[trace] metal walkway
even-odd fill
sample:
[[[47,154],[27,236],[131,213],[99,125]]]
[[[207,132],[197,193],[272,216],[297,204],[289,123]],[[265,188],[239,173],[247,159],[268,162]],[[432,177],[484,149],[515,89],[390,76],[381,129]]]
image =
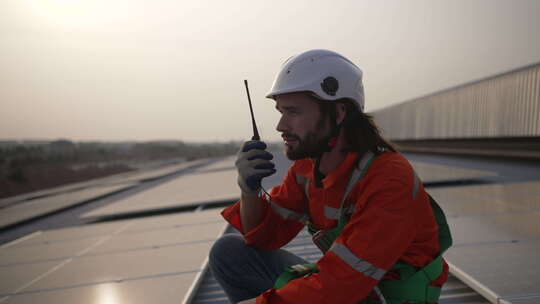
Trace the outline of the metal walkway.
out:
[[[443,289],[439,304],[480,304],[491,303],[484,298],[451,274]],[[230,302],[210,271],[206,269],[199,286],[194,291],[192,299],[189,303],[194,304],[230,304]],[[320,250],[313,245],[310,234],[304,229],[295,239],[284,248],[293,253],[305,259],[312,264],[322,257]]]

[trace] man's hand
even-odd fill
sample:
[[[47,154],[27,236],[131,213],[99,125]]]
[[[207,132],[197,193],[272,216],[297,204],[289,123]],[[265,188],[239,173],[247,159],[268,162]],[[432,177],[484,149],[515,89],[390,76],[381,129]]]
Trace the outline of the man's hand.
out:
[[[244,195],[256,195],[260,189],[262,178],[272,175],[276,172],[274,164],[269,160],[273,160],[273,155],[265,150],[267,147],[265,143],[261,141],[252,140],[244,143],[237,155],[236,165],[238,173],[238,183]]]
[[[238,302],[238,304],[256,304],[256,298],[252,298],[254,299],[243,300],[245,301]]]

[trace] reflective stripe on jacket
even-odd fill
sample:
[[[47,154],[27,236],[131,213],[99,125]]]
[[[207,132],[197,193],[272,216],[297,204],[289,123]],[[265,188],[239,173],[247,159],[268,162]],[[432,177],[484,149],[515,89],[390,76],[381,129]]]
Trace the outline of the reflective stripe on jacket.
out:
[[[332,247],[317,263],[319,273],[289,282],[286,286],[278,290],[270,289],[257,298],[257,303],[356,303],[366,297],[391,267],[399,261],[418,267],[426,266],[439,252],[436,224],[427,195],[409,163],[398,153],[387,152],[375,159],[365,175],[349,194],[348,201],[351,205],[351,218]],[[308,159],[295,161],[289,170],[282,184],[272,189],[270,199],[264,198],[265,217],[261,223],[249,232],[244,232],[240,223],[239,202],[225,209],[222,214],[226,220],[243,233],[247,244],[262,249],[278,249],[295,237],[309,219],[317,229],[332,229],[337,223],[334,210],[338,209],[352,170],[358,158],[358,153],[349,153],[344,161],[323,180],[323,187],[317,189],[313,183],[308,183],[308,199],[301,179],[313,180],[313,162]]]

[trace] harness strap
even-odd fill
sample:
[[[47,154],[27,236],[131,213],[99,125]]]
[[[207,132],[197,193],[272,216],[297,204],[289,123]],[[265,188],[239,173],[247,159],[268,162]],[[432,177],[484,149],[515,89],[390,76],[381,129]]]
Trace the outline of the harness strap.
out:
[[[352,173],[345,191],[340,203],[340,210],[344,210],[343,209],[344,204],[350,193],[359,180],[364,176],[371,164],[375,156],[371,151],[367,151],[363,156],[358,164],[355,168]]]
[[[370,165],[374,158],[374,154],[370,151],[369,151],[364,154],[362,158],[355,167],[350,177],[349,182],[347,186],[343,196],[340,202],[341,207],[352,190],[356,184],[365,174]],[[309,189],[310,179],[300,175],[296,175],[296,180],[297,184],[301,185],[307,198],[309,199]]]
[[[308,263],[306,264],[298,264],[287,268],[276,280],[273,287],[277,289],[281,288],[287,284],[291,280],[308,275],[310,275],[319,271],[316,264]]]
[[[348,216],[354,209],[355,205],[345,206],[348,197],[353,188],[365,174],[376,156],[370,151],[364,154],[353,170],[349,179],[349,181],[342,197],[340,204],[340,208],[335,211],[337,212],[326,212],[334,208],[325,208],[325,217],[326,216],[331,216],[331,219],[337,219],[338,222],[335,228],[328,230],[316,230],[308,221],[308,230],[312,235],[312,239],[315,245],[324,253],[329,250],[332,245],[346,225],[348,221]]]
[[[432,210],[433,211],[438,228],[439,247],[442,255],[448,248],[452,246],[453,241],[449,227],[447,222],[446,217],[443,211],[437,203],[432,197],[432,196],[428,194],[429,199]]]
[[[439,256],[426,266],[418,270],[411,266],[402,262],[400,262],[393,267],[392,270],[403,270],[399,272],[403,277],[399,280],[389,280],[381,281],[378,286],[386,299],[394,299],[423,302],[437,302],[439,299],[441,291],[441,287],[428,285],[442,274],[443,267],[442,256]]]

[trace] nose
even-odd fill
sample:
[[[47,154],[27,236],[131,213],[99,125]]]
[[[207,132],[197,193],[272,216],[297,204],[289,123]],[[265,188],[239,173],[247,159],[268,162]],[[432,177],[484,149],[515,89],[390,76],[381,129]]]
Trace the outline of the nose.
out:
[[[286,120],[284,115],[281,115],[280,119],[276,127],[276,129],[277,131],[282,133],[286,132],[289,128]]]

